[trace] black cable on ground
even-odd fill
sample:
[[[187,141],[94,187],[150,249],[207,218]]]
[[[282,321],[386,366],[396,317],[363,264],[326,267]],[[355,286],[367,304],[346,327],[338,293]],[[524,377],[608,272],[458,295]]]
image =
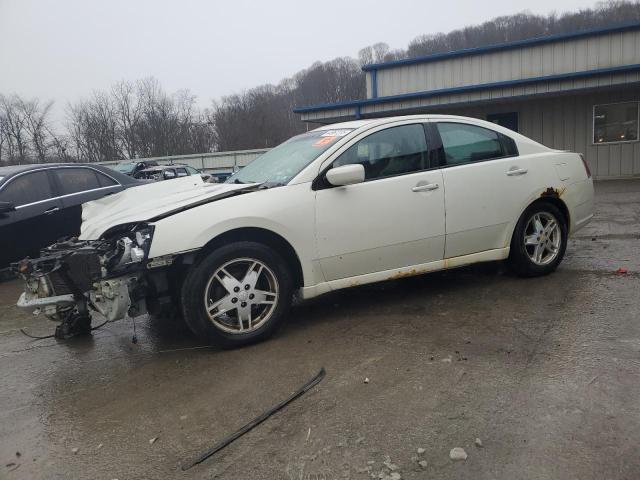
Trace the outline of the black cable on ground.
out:
[[[322,367],[317,375],[286,399],[260,415],[237,431],[227,437],[192,461],[182,466],[182,470],[185,471],[202,462],[210,457],[217,452],[221,450],[246,433],[266,420],[271,416],[283,408],[288,404],[308,391],[320,382],[326,375],[325,369]]]
[[[20,328],[19,331],[24,335],[30,338],[38,340],[46,339],[50,338],[54,338],[55,336],[54,334],[43,336],[37,336],[30,334],[23,329],[25,328]],[[110,322],[106,319],[104,322],[95,327],[91,327],[91,331],[97,330],[105,325]]]

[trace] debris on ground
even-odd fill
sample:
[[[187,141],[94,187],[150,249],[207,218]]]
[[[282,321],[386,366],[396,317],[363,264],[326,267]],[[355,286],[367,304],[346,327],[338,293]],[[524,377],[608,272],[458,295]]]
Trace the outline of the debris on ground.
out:
[[[154,437],[150,439],[149,442],[150,445],[154,444],[158,439],[158,437]]]
[[[180,420],[183,421],[187,419],[187,415],[182,415],[181,417],[180,415]]]
[[[98,450],[102,448],[103,447],[103,443],[100,443],[97,447]]]
[[[364,383],[367,384],[369,383],[369,379],[367,376],[364,380]]]
[[[79,452],[79,448],[77,447],[75,447],[71,449],[71,451],[73,454],[77,454]]]
[[[428,465],[428,462],[425,460],[420,460],[418,463],[418,464],[421,468],[426,469]]]
[[[449,456],[451,460],[466,460],[468,456],[464,449],[460,447],[455,447],[451,449]]]
[[[484,447],[483,446],[483,444],[480,438],[476,438],[475,441],[475,445],[480,448]]]
[[[447,357],[442,359],[441,362],[446,363],[451,363],[452,361],[452,357],[450,355]]]
[[[420,447],[417,449],[417,453],[420,455],[424,454],[426,450],[424,448]]]
[[[310,390],[319,383],[325,377],[326,373],[325,369],[321,368],[317,374],[289,397],[260,415],[232,434],[228,436],[194,460],[182,465],[182,470],[185,471],[204,461],[233,442],[234,441],[266,420],[290,403]]]
[[[386,467],[391,471],[399,470],[398,469],[399,467],[395,464],[391,462],[391,460],[389,456],[385,456],[385,462],[384,460],[383,465]]]
[[[625,268],[621,267],[617,269],[615,273],[619,275],[624,275],[628,273],[628,270]]]

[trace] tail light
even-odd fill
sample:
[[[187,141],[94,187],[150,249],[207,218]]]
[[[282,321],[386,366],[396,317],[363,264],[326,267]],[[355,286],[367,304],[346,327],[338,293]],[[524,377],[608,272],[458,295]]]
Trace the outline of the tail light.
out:
[[[579,154],[586,172],[588,178],[591,178],[592,175],[591,174],[590,169],[583,155],[581,154]]]

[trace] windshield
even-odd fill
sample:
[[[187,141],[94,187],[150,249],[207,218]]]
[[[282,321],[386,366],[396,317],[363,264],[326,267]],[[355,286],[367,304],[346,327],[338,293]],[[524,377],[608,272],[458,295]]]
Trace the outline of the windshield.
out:
[[[296,136],[263,154],[241,170],[230,177],[226,183],[266,183],[280,185],[286,184],[296,175],[339,139],[349,133],[354,129],[337,129],[335,130],[323,130],[310,132]]]
[[[116,165],[115,168],[119,172],[127,174],[133,172],[135,168],[135,163],[122,163]]]

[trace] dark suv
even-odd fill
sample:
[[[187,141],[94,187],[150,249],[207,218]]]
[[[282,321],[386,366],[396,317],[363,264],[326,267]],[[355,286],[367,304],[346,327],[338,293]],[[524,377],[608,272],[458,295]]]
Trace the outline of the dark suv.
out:
[[[19,260],[27,256],[37,256],[40,249],[63,237],[76,235],[80,232],[82,204],[142,183],[128,176],[99,165],[73,164],[36,164],[0,167],[0,269],[5,268],[11,262]]]

